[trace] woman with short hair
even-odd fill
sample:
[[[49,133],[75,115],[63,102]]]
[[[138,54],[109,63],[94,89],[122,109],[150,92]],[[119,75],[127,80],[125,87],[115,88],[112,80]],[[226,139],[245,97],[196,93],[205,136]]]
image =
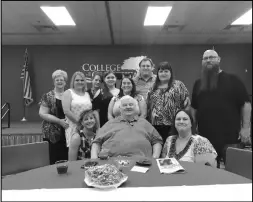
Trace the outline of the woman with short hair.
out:
[[[49,91],[48,93],[43,94],[40,104],[39,115],[43,120],[42,123],[42,132],[44,139],[49,142],[49,146],[50,164],[54,164],[57,160],[67,160],[68,158],[67,153],[68,155],[68,150],[66,146],[65,131],[68,128],[69,124],[65,122],[65,116],[62,107],[62,98],[64,90],[68,77],[66,72],[62,70],[57,70],[52,73],[52,78],[54,86],[54,89]]]
[[[90,158],[91,144],[96,135],[96,133],[99,127],[99,123],[97,118],[93,110],[86,110],[82,112],[80,116],[80,120],[78,122],[77,127],[75,132],[72,136],[70,141],[69,152],[69,161],[82,160],[80,159]]]

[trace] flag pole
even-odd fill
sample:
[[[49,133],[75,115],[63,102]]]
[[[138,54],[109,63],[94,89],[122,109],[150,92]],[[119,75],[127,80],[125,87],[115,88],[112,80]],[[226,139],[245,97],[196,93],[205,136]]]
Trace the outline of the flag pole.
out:
[[[24,95],[24,90],[23,92],[23,96],[22,94],[23,100],[23,118],[21,120],[22,122],[26,122],[27,120],[25,117],[25,110],[26,112],[25,107],[26,109]],[[24,88],[24,78],[23,80],[23,90]]]
[[[25,107],[26,109],[24,96],[25,91],[24,93],[25,81],[25,71],[24,71],[23,86],[23,92],[22,96],[23,100],[23,119],[22,117],[21,122],[26,122],[27,120],[25,116]],[[25,51],[25,58],[26,56],[27,48]]]

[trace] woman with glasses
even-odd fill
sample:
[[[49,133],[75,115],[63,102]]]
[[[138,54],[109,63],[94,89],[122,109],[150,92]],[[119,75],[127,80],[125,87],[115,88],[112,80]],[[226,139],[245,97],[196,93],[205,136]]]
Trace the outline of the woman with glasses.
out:
[[[251,114],[251,105],[247,90],[241,80],[235,75],[226,72],[221,69],[220,64],[221,58],[215,50],[206,50],[203,54],[201,75],[200,79],[195,81],[192,92],[192,110],[193,114],[196,114],[195,120],[197,121],[199,133],[204,137],[208,138],[218,153],[218,168],[221,158],[225,161],[227,145],[239,144],[241,142],[245,144],[250,144],[250,132],[251,124],[250,120]]]

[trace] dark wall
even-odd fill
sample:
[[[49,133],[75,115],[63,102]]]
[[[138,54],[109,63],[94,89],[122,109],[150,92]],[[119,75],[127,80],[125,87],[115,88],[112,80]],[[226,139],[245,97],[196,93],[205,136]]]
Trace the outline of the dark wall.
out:
[[[208,49],[212,49],[212,46],[206,45],[167,45],[165,46],[2,46],[2,104],[9,101],[11,105],[11,121],[18,121],[22,119],[23,115],[22,92],[22,82],[20,75],[24,59],[24,54],[25,48],[28,48],[30,62],[29,63],[29,69],[31,77],[34,103],[26,109],[26,116],[29,121],[39,121],[38,111],[39,107],[38,104],[43,93],[47,92],[54,87],[51,77],[53,70],[60,69],[66,70],[70,78],[75,71],[81,70],[81,66],[85,63],[94,64],[122,64],[124,60],[133,57],[144,55],[152,58],[153,62],[157,64],[162,61],[169,61],[172,65],[176,78],[184,82],[191,94],[194,81],[200,76],[201,63],[203,52]],[[221,57],[221,68],[226,71],[238,75],[245,85],[249,94],[252,94],[252,44],[233,44],[231,45],[215,45],[215,49]]]

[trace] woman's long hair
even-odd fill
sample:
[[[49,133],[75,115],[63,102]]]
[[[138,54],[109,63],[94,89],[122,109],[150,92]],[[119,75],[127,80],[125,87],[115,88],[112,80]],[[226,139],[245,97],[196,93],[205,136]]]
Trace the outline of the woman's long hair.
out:
[[[103,83],[103,77],[102,74],[100,72],[93,72],[93,74],[92,74],[92,82],[96,76],[99,76],[101,81],[101,84]],[[94,87],[92,86],[92,87]],[[92,84],[93,85],[93,84]]]
[[[124,79],[129,79],[132,84],[132,89],[130,93],[130,96],[134,98],[137,94],[136,90],[136,86],[132,78],[124,78],[121,80],[120,87],[119,98],[123,97],[124,95],[123,91],[121,87],[122,87],[122,83]]]
[[[80,114],[80,118],[77,124],[77,132],[81,132],[79,131],[83,130],[84,126],[82,124],[83,120],[87,115],[92,114],[95,120],[95,124],[93,128],[92,129],[93,132],[96,133],[99,127],[98,121],[96,116],[95,115],[93,110],[85,110]]]
[[[173,71],[171,65],[167,62],[166,61],[164,62],[159,63],[157,71],[157,76],[155,82],[153,86],[153,91],[157,90],[159,85],[160,85],[160,80],[158,74],[160,69],[161,70],[165,70],[165,69],[170,71],[171,75],[170,80],[168,82],[168,89],[167,87],[166,91],[170,90],[170,89],[172,85],[174,80],[174,76]]]
[[[117,78],[114,72],[112,71],[107,71],[109,72],[105,72],[103,76],[104,87],[103,90],[103,97],[104,99],[108,97],[112,97],[113,96],[111,92],[110,92],[108,87],[106,83],[105,84],[105,79],[109,74],[113,74],[116,78],[117,80]],[[116,82],[115,85],[116,87]]]
[[[186,113],[189,117],[191,122],[192,127],[191,128],[192,135],[196,135],[197,133],[196,125],[195,123],[191,112],[190,109],[182,109],[178,110],[175,114],[175,115],[173,119],[173,124],[171,128],[170,135],[178,135],[178,132],[175,126],[176,117],[178,113],[182,111]]]

